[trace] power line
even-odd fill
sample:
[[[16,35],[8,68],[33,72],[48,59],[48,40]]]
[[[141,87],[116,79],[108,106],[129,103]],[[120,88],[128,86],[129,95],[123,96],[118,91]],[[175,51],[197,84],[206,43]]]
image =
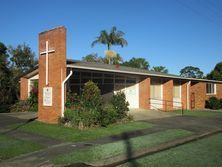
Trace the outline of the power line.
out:
[[[204,15],[200,12],[194,8],[189,5],[189,4],[183,2],[185,1],[176,0],[176,2],[177,2],[184,7],[188,9],[197,15],[214,24],[220,28],[222,28],[222,25],[221,25],[216,22],[210,17],[208,15]]]

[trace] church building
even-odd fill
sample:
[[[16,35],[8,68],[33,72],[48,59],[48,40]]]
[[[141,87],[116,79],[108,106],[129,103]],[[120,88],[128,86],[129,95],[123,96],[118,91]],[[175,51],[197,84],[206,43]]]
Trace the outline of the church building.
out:
[[[38,80],[38,119],[41,121],[51,123],[56,123],[59,117],[63,116],[64,110],[65,96],[67,91],[74,92],[80,95],[85,82],[90,80],[96,83],[100,89],[102,95],[105,100],[110,98],[116,91],[125,91],[126,99],[129,103],[129,108],[138,108],[149,109],[157,110],[170,111],[177,109],[205,109],[205,101],[210,97],[214,96],[218,98],[222,98],[222,81],[202,79],[187,78],[176,75],[168,74],[146,70],[121,66],[122,65],[111,65],[99,63],[86,62],[67,59],[66,54],[66,27],[58,27],[39,34],[39,42],[38,65],[20,78],[20,99],[25,100],[28,98],[34,81]]]

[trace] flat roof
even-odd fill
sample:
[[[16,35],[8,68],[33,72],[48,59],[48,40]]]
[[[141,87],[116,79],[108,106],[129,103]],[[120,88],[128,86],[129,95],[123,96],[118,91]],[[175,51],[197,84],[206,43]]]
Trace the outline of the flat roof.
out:
[[[189,81],[194,81],[198,82],[202,81],[203,82],[207,82],[222,83],[222,81],[212,80],[204,79],[192,78],[188,78],[177,75],[171,74],[167,74],[165,73],[152,71],[143,69],[128,67],[121,65],[113,65],[100,63],[94,62],[88,62],[70,59],[67,59],[67,68],[72,68],[88,70],[101,71],[108,72],[121,73],[138,75],[147,76],[160,77],[167,78],[184,80]],[[37,74],[38,74],[38,65],[36,66],[23,75],[23,77],[28,78],[29,78]]]

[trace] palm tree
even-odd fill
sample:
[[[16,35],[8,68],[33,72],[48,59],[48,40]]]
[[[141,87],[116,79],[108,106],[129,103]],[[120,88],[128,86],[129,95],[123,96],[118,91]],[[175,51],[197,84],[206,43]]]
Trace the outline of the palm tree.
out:
[[[128,45],[127,41],[122,37],[126,34],[124,32],[120,31],[119,32],[115,26],[113,26],[109,34],[106,30],[103,30],[101,31],[99,36],[95,38],[97,39],[96,40],[92,42],[91,46],[94,47],[97,43],[98,45],[98,43],[107,45],[108,50],[110,50],[112,45],[121,45],[119,46],[123,47]]]
[[[154,67],[150,70],[152,71],[166,73],[168,73],[168,69],[165,68],[167,67],[161,66],[152,66]]]

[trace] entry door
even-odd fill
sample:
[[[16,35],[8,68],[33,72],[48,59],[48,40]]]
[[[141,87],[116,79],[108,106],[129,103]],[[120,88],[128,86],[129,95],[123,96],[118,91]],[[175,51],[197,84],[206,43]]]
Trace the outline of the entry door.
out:
[[[126,85],[125,91],[126,99],[129,103],[129,108],[137,108],[139,107],[138,100],[138,84],[133,84],[135,85]]]

